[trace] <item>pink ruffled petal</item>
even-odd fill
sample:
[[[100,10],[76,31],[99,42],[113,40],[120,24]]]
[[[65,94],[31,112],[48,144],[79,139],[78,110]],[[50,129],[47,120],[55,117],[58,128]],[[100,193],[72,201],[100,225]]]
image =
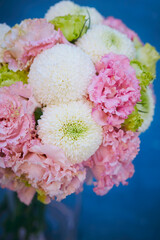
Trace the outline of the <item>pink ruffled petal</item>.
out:
[[[133,159],[135,158],[138,153],[139,149],[140,141],[137,134],[130,131],[126,132],[120,129],[116,129],[110,126],[104,126],[104,138],[103,143],[97,151],[85,164],[86,166],[90,167],[97,182],[95,183],[94,192],[99,195],[103,195],[107,193],[114,185],[118,186],[121,182],[124,186],[127,184],[126,180],[132,177],[134,173],[134,167],[132,163]]]
[[[1,167],[12,167],[18,159],[22,159],[28,150],[27,149],[27,145],[30,145],[30,141],[31,141],[35,134],[35,128],[34,111],[37,106],[39,106],[33,97],[31,89],[29,85],[23,85],[22,82],[17,82],[17,83],[10,86],[11,87],[6,87],[0,88],[0,116],[1,114],[0,123],[0,155]]]
[[[15,25],[6,35],[3,44],[3,48],[5,49],[4,54],[4,61],[9,64],[9,69],[14,70],[12,71],[22,70],[28,68],[32,64],[33,60],[38,54],[44,50],[52,47],[56,44],[66,43],[69,44],[69,43],[65,38],[60,30],[56,31],[54,28],[53,24],[49,23],[46,19],[30,19],[22,21],[20,25]]]

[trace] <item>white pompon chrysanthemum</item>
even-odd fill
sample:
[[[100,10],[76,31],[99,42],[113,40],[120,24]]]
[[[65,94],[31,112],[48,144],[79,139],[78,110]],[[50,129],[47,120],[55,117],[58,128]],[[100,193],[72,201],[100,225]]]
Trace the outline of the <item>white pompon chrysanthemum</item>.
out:
[[[78,101],[76,102],[71,102],[68,104],[61,104],[57,106],[53,105],[46,107],[42,116],[38,123],[38,133],[43,143],[56,145],[62,149],[72,164],[76,164],[88,159],[92,155],[94,154],[99,147],[102,141],[102,129],[92,118],[91,114],[92,110],[92,106],[87,102]]]
[[[116,30],[104,25],[94,25],[90,30],[88,30],[86,34],[81,37],[76,43],[77,47],[78,46],[88,54],[91,58],[94,63],[98,62],[101,58],[103,56],[111,52],[118,54],[126,55],[129,59],[133,59],[135,56],[135,50],[133,42],[123,34]]]
[[[47,20],[48,21],[52,20],[56,17],[60,16],[64,16],[70,14],[72,15],[77,14],[85,15],[87,19],[90,15],[91,23],[91,25],[96,24],[97,24],[101,23],[104,18],[103,17],[95,8],[87,7],[82,7],[77,4],[76,4],[71,1],[60,1],[60,2],[51,7],[50,8],[46,14],[45,17]]]
[[[0,24],[0,63],[3,62],[3,52],[4,50],[1,46],[2,43],[4,38],[5,34],[11,29],[7,24],[3,23],[4,24]]]
[[[3,23],[4,24],[0,24],[0,44],[2,42],[4,37],[7,32],[11,29],[7,24]]]
[[[138,106],[139,113],[140,113],[143,120],[144,120],[141,126],[138,130],[140,132],[144,132],[150,127],[151,123],[153,120],[154,113],[155,107],[155,102],[153,90],[149,87],[148,86],[145,96],[145,100],[144,98],[145,104],[144,102],[143,107],[140,103]]]
[[[47,21],[53,20],[55,17],[68,15],[69,14],[74,14],[79,11],[80,7],[81,6],[79,6],[73,2],[71,1],[61,1],[57,3],[49,8],[48,12],[45,15],[45,19],[46,17]]]
[[[28,83],[29,82],[33,89],[34,94],[38,102],[42,104],[54,104],[65,103],[70,101],[82,99],[82,97],[86,95],[88,86],[91,80],[95,73],[95,68],[89,56],[86,54],[79,48],[73,45],[59,44],[51,48],[44,51],[35,58],[30,70]]]

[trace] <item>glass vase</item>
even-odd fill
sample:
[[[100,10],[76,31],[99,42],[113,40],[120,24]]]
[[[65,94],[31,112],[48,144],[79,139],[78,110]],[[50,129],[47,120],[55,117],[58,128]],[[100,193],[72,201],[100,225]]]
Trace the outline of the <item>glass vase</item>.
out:
[[[3,240],[55,240],[77,240],[77,230],[78,222],[81,206],[81,194],[71,196],[61,202],[57,202],[52,199],[51,204],[45,205],[37,200],[36,195],[29,206],[27,206],[20,202],[15,192],[1,190],[0,215],[0,239]]]

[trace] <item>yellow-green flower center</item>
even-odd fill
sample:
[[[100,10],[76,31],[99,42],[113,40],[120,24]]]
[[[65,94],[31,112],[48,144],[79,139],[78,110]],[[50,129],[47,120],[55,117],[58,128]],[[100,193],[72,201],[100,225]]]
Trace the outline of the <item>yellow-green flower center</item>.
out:
[[[83,126],[83,122],[72,122],[74,123],[70,123],[64,124],[63,129],[64,136],[65,135],[69,136],[68,137],[73,139],[76,140],[80,137],[83,137],[87,131],[88,127],[84,125]]]
[[[104,34],[103,38],[105,43],[107,47],[110,47],[114,45],[115,46],[118,48],[119,48],[121,43],[120,39],[117,35],[113,33],[108,33],[108,32]]]

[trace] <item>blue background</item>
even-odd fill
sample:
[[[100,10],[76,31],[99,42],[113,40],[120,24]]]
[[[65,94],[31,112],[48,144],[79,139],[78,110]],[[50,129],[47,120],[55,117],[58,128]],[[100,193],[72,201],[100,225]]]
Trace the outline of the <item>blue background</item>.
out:
[[[79,224],[78,239],[85,240],[136,240],[156,240],[160,239],[160,136],[160,90],[159,86],[160,70],[160,61],[157,66],[157,78],[154,84],[157,102],[154,122],[147,132],[141,135],[141,149],[140,153],[134,161],[136,171],[133,178],[129,180],[129,186],[114,187],[106,196],[102,197],[97,196],[92,192],[92,188],[85,186],[82,195],[83,201]],[[137,32],[144,43],[148,42],[155,46],[160,53],[160,0],[80,0],[75,3],[83,5],[93,6],[105,16],[113,16],[117,18],[121,18],[129,27]],[[12,26],[25,18],[42,17],[49,7],[58,1],[50,0],[0,0],[0,23],[5,22]]]

